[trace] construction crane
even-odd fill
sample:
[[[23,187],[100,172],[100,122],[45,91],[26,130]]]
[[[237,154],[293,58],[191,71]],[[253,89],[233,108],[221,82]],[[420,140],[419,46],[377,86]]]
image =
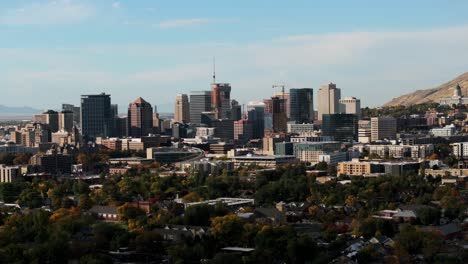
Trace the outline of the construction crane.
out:
[[[281,88],[282,98],[283,99],[285,99],[285,86],[284,84],[282,85],[272,85],[273,90],[274,89],[279,88]]]

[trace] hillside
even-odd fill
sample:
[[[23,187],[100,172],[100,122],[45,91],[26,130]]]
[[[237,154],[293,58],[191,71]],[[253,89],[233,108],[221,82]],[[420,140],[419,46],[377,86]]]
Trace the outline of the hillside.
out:
[[[0,115],[17,115],[34,114],[39,113],[42,111],[40,110],[25,106],[23,107],[11,107],[3,105],[0,105]]]
[[[446,97],[450,97],[453,95],[455,86],[456,86],[458,82],[462,89],[462,93],[464,96],[468,96],[468,72],[463,74],[452,80],[434,88],[418,90],[408,94],[406,94],[392,100],[383,106],[394,106],[401,105],[408,106],[408,105],[424,103],[429,102],[438,102],[440,98]]]

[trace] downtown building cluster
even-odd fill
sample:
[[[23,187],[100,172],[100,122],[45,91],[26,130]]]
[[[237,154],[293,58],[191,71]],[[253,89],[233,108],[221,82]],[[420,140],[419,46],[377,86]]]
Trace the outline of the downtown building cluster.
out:
[[[401,167],[424,168],[423,160],[435,153],[435,146],[444,138],[457,143],[453,138],[458,136],[456,113],[447,117],[428,109],[424,116],[416,115],[397,118],[389,116],[363,116],[360,99],[350,96],[342,97],[342,90],[333,83],[322,85],[315,94],[313,88],[295,88],[287,89],[282,85],[274,85],[275,90],[271,97],[243,105],[231,97],[232,89],[231,84],[213,82],[209,90],[201,90],[176,95],[174,105],[174,116],[161,117],[155,106],[140,97],[129,103],[126,114],[119,114],[117,105],[112,103],[110,94],[90,94],[81,96],[79,105],[63,104],[60,111],[49,110],[35,115],[32,122],[20,126],[4,128],[1,132],[4,139],[0,145],[0,152],[11,154],[32,153],[38,155],[31,159],[30,164],[43,168],[28,171],[28,173],[49,173],[70,174],[82,171],[80,164],[72,164],[72,156],[75,149],[107,149],[113,151],[144,152],[147,159],[168,164],[178,164],[177,168],[187,168],[191,162],[210,162],[212,158],[227,157],[233,168],[255,165],[272,168],[280,164],[304,162],[312,167],[322,162],[336,168],[339,174],[361,175],[374,175],[385,174],[386,170],[356,170],[352,168],[357,162],[370,163],[387,162]],[[461,162],[466,157],[465,145],[454,145],[453,153]],[[405,133],[409,130],[420,130],[428,133]],[[413,162],[418,165],[406,166],[405,162]],[[457,88],[454,96],[461,97]],[[45,166],[47,158],[51,164]],[[60,160],[61,164],[53,161]]]

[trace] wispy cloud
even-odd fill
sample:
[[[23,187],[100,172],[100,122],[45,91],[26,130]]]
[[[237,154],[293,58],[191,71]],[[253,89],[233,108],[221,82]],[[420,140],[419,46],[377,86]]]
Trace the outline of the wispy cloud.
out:
[[[113,9],[120,9],[121,7],[121,6],[120,2],[116,2],[118,1],[114,2],[113,2],[111,6],[112,6]]]
[[[105,91],[111,93],[116,103],[123,104],[128,102],[128,89],[134,90],[153,103],[172,102],[175,93],[209,88],[212,55],[217,55],[217,76],[220,81],[231,82],[233,89],[233,97],[242,102],[264,98],[272,94],[271,83],[285,82],[288,87],[316,87],[329,81],[336,82],[342,89],[343,94],[355,96],[362,99],[363,105],[378,105],[413,89],[435,86],[452,78],[468,69],[468,54],[465,49],[468,45],[468,26],[437,28],[415,31],[341,32],[326,34],[285,35],[269,40],[240,43],[188,43],[172,45],[149,43],[117,44],[97,46],[79,47],[68,50],[55,50],[51,48],[25,49],[0,49],[0,68],[9,69],[0,73],[0,87],[8,87],[1,92],[6,96],[21,97],[33,106],[39,103],[33,96],[27,98],[23,95],[33,95],[41,89],[53,89],[67,100],[79,98],[79,93]],[[106,64],[100,58],[112,57],[112,64]],[[114,65],[128,65],[129,69],[122,70]],[[69,90],[63,94],[64,87]]]
[[[190,19],[180,19],[163,21],[155,25],[158,27],[164,29],[175,28],[188,27],[196,25],[198,25],[210,22],[210,20],[205,18],[194,18]]]
[[[3,12],[0,12],[0,24],[13,25],[43,25],[64,24],[68,24],[80,22],[90,17],[94,14],[94,9],[90,6],[80,3],[75,2],[72,0],[60,0],[56,1],[48,1],[40,3],[35,3],[23,6],[13,9],[9,9]]]

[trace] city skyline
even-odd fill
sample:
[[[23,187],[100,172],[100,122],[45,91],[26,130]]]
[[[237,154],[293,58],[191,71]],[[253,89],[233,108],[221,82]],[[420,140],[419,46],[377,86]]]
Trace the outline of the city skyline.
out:
[[[267,98],[273,93],[270,85],[284,83],[288,88],[310,87],[316,90],[331,80],[345,90],[344,96],[354,96],[362,99],[362,106],[378,106],[402,94],[416,89],[433,87],[465,71],[468,67],[468,54],[463,52],[468,43],[468,19],[463,13],[468,3],[461,1],[452,1],[448,4],[426,1],[375,3],[371,1],[343,2],[338,3],[298,1],[288,3],[265,1],[237,1],[235,6],[225,3],[198,2],[181,1],[186,8],[179,10],[177,4],[151,1],[98,1],[59,0],[55,1],[14,1],[0,4],[0,27],[5,37],[0,47],[0,79],[2,96],[13,99],[0,104],[11,106],[28,106],[39,109],[59,109],[62,102],[77,104],[81,94],[95,94],[104,92],[111,95],[122,111],[136,94],[159,106],[161,112],[172,112],[175,94],[210,89],[213,55],[217,62],[217,81],[232,84],[232,96],[242,104]],[[38,100],[35,94],[44,90],[55,97]]]

